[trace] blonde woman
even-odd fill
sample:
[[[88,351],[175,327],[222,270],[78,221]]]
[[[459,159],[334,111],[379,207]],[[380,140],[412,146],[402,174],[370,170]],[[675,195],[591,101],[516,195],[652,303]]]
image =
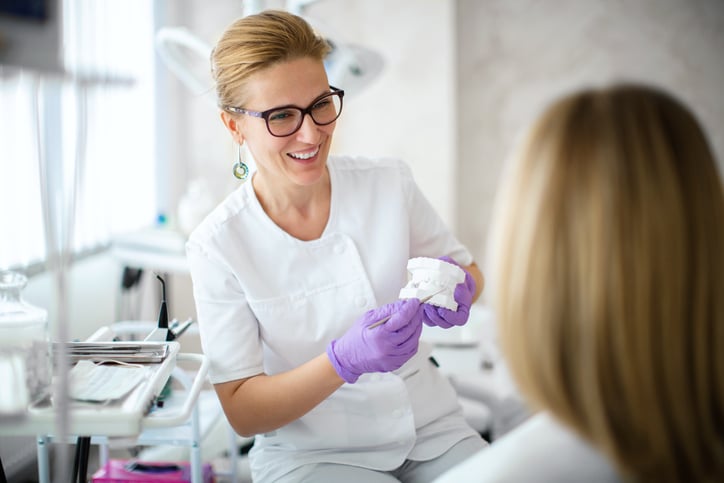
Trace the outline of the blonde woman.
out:
[[[189,238],[187,249],[203,349],[211,363],[209,373],[230,424],[242,435],[256,435],[249,459],[255,482],[427,482],[487,444],[465,420],[454,389],[429,358],[430,349],[419,342],[423,323],[447,327],[466,323],[471,304],[483,288],[483,279],[469,252],[445,226],[416,185],[408,167],[400,161],[330,155],[333,133],[342,113],[345,86],[330,86],[323,62],[331,47],[301,18],[284,11],[267,11],[234,21],[218,40],[212,59],[221,119],[235,142],[251,151],[258,170],[199,225]],[[407,259],[420,256],[448,257],[462,265],[468,276],[455,288],[456,312],[414,300],[397,301],[400,289],[407,283]],[[234,173],[242,179],[250,173],[241,157],[235,162]],[[385,325],[369,327],[390,315]]]
[[[661,90],[641,85],[618,85],[576,93],[554,103],[537,121],[510,166],[498,202],[491,242],[491,292],[504,352],[521,391],[541,413],[443,477],[439,482],[476,481],[595,482],[604,481],[671,482],[724,482],[724,197],[721,178],[704,134],[693,114],[679,101]]]

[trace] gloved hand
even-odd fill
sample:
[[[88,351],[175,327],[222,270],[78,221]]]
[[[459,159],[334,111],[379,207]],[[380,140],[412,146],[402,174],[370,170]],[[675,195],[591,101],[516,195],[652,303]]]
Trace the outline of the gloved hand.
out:
[[[398,300],[398,301],[369,311],[362,315],[343,336],[330,342],[327,348],[328,356],[338,374],[348,383],[355,383],[362,373],[375,372],[388,372],[399,368],[417,352],[422,329],[423,309],[419,299]],[[371,329],[367,328],[372,324],[392,314],[392,316],[386,323]]]
[[[436,326],[446,328],[463,325],[468,321],[470,308],[476,289],[476,282],[468,272],[463,269],[465,273],[465,280],[457,285],[454,291],[454,297],[458,306],[456,312],[449,309],[428,304],[424,304],[424,323],[429,326]],[[438,259],[459,266],[461,266],[450,257],[445,256]]]

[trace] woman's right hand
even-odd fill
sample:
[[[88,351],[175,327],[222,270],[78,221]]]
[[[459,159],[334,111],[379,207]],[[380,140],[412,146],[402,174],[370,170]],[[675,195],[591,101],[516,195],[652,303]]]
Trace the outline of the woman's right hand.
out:
[[[343,336],[330,342],[327,348],[327,353],[337,373],[348,383],[355,383],[361,374],[372,372],[388,372],[398,369],[417,352],[423,323],[423,307],[419,299],[414,298],[397,301],[369,311],[362,315]],[[391,314],[389,320],[385,323],[373,328],[368,327]]]

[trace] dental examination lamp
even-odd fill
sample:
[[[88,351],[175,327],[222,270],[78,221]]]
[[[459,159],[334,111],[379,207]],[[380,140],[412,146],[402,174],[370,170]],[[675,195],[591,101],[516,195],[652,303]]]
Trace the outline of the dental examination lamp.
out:
[[[287,10],[305,18],[315,30],[327,40],[331,47],[331,52],[325,60],[325,64],[330,84],[344,89],[347,96],[356,94],[368,86],[383,71],[384,61],[381,55],[375,51],[358,45],[342,41],[341,36],[312,18],[304,15],[305,7],[317,0],[297,0],[288,2]],[[194,35],[185,27],[163,27],[157,31],[155,40],[157,52],[164,63],[195,96],[203,96],[217,108],[214,95],[213,82],[210,70],[210,58],[212,47]],[[244,16],[263,10],[263,2],[245,2]]]
[[[156,49],[163,62],[190,91],[197,96],[207,94],[213,90],[213,80],[210,73],[210,56],[212,48],[193,34],[187,29],[183,27],[163,27],[157,31],[155,39]],[[215,103],[212,97],[211,101]]]

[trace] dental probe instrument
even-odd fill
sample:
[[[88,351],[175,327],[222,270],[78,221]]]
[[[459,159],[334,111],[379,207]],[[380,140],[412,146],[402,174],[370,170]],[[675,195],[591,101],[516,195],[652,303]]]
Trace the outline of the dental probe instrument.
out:
[[[444,287],[421,299],[420,300],[421,304],[427,302],[437,295],[445,291],[445,287]],[[368,326],[368,330],[379,326],[387,322],[394,314],[392,314]]]

